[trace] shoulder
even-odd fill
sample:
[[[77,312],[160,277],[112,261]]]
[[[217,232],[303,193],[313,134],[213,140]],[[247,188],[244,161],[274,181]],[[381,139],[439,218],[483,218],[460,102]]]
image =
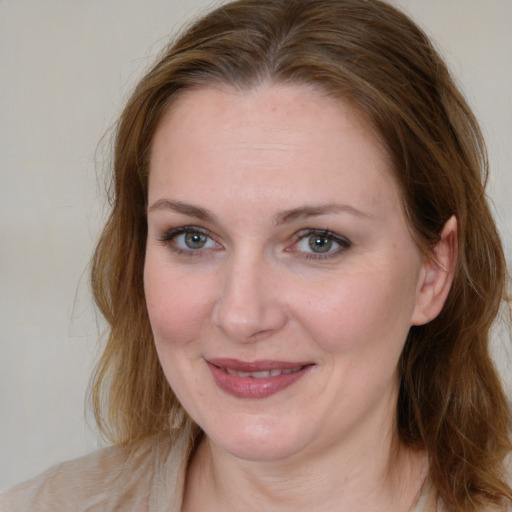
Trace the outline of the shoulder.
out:
[[[176,452],[170,440],[156,437],[130,447],[116,446],[109,447],[77,459],[61,463],[36,477],[5,492],[0,495],[0,511],[5,512],[53,512],[74,510],[78,512],[113,511],[139,512],[148,510],[156,473],[162,472],[155,467],[162,464],[182,466],[182,454]]]
[[[94,510],[90,505],[95,500],[103,503],[102,495],[108,493],[118,480],[127,466],[130,458],[129,449],[118,446],[113,446],[74,460],[63,462],[47,470],[33,479],[23,483],[3,493],[0,498],[1,510],[7,512],[35,510],[39,511],[54,510]]]

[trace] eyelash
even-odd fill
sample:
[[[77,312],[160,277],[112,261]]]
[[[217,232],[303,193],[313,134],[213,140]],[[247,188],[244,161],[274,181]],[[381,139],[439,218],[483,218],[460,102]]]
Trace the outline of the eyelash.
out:
[[[179,247],[173,243],[179,235],[201,235],[206,237],[215,243],[220,248],[221,246],[212,238],[210,230],[195,226],[186,226],[172,229],[164,233],[158,240],[166,245],[168,245],[173,252],[187,256],[197,257],[205,255],[205,250],[200,250],[203,248],[193,249],[192,248],[184,249]]]
[[[305,259],[316,260],[322,260],[338,256],[343,252],[350,248],[352,244],[347,238],[325,229],[306,229],[300,231],[295,235],[296,240],[292,246],[284,250],[287,252],[293,252],[300,253]],[[185,249],[178,247],[175,242],[176,238],[182,235],[200,235],[206,237],[216,245],[215,250],[219,250],[222,246],[215,241],[210,231],[204,228],[196,226],[184,226],[166,231],[158,240],[166,245],[168,245],[173,252],[187,256],[196,257],[205,256],[205,252],[213,248],[209,246],[203,250],[203,246],[196,249],[191,248]],[[329,248],[325,253],[317,253],[297,250],[296,248],[299,243],[315,236],[319,239],[325,239],[340,246],[332,252]],[[207,240],[204,244],[209,244]]]
[[[306,240],[312,237],[316,237],[318,239],[324,239],[335,243],[339,246],[337,249],[323,253],[319,253],[302,251],[298,251],[295,249],[288,249],[289,252],[301,252],[304,258],[312,260],[323,260],[336,257],[351,247],[352,243],[345,237],[339,235],[329,230],[321,229],[306,229],[308,230],[303,230],[297,233],[297,242],[291,247],[296,247],[298,243]]]

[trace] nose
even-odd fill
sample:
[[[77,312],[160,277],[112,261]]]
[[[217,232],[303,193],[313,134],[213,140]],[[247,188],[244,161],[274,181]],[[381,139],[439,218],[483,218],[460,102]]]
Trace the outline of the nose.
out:
[[[218,299],[213,307],[212,317],[213,323],[228,337],[233,341],[249,343],[272,335],[280,330],[287,322],[287,313],[285,305],[279,298],[279,269],[273,268],[271,263],[262,259],[246,258],[241,256],[237,260],[233,259],[226,267],[222,273]]]

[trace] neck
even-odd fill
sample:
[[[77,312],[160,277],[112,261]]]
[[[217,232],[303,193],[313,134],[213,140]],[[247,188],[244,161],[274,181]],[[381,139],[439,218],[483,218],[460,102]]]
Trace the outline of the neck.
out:
[[[364,512],[379,511],[408,512],[413,506],[425,477],[427,469],[426,455],[401,446],[390,427],[385,434],[345,444],[345,448],[338,446],[327,446],[323,451],[277,461],[258,462],[242,460],[227,453],[207,438],[203,439],[192,459],[187,477],[183,510],[234,511],[238,510],[279,512],[284,510],[305,511],[337,511]]]

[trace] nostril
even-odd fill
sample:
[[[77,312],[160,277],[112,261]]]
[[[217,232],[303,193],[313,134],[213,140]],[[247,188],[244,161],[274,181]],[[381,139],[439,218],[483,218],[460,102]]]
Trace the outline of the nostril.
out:
[[[235,341],[244,342],[253,342],[266,337],[279,330],[286,322],[286,316],[280,296],[276,291],[275,282],[275,277],[270,266],[272,264],[254,254],[259,254],[254,247],[244,246],[236,252],[230,262],[223,270],[224,274],[219,276],[219,290],[218,299],[214,305],[212,315],[212,320],[216,327],[224,332],[227,337]]]

